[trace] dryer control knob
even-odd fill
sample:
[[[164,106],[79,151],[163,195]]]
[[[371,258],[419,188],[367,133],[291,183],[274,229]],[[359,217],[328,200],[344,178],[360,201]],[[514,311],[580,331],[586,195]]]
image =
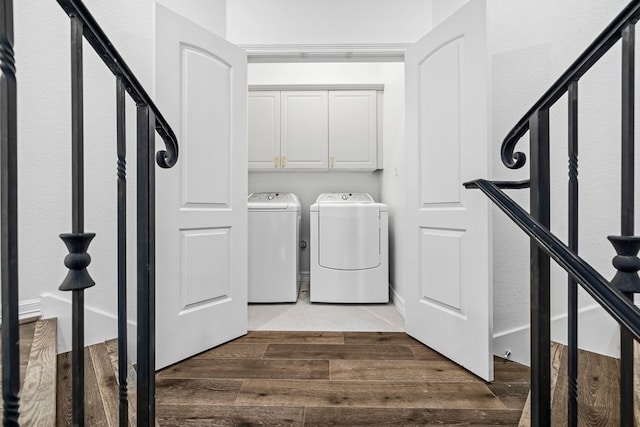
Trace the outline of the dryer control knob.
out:
[[[273,200],[274,198],[274,196],[273,195],[269,195],[268,198],[268,200]]]
[[[342,198],[343,200],[347,200],[348,199],[348,195],[344,194],[343,193]]]

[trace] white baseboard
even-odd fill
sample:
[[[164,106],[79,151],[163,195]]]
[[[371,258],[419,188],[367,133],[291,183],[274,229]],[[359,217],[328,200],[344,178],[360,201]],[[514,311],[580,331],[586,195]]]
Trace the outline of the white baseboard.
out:
[[[72,324],[71,317],[71,300],[57,295],[46,293],[41,296],[41,309],[43,318],[57,318],[57,353],[63,353],[71,350],[71,328]],[[97,308],[89,306],[85,306],[85,346],[91,345],[103,342],[117,337],[117,316],[113,314]],[[135,363],[136,347],[136,322],[129,320],[127,329],[128,337],[128,352],[133,364]]]
[[[405,318],[406,311],[406,307],[404,299],[398,294],[392,286],[389,287],[390,293],[391,299],[395,306],[397,311],[400,313],[403,318]]]
[[[41,316],[41,299],[32,299],[28,300],[20,301],[18,306],[19,320],[25,320],[30,319],[37,318]],[[0,308],[0,323],[2,319]]]
[[[578,342],[580,348],[593,352],[613,357],[619,357],[619,329],[617,324],[598,304],[579,309],[578,334]],[[503,358],[509,352],[509,359],[525,365],[530,366],[530,328],[528,324],[517,328],[495,334],[493,338],[494,354]],[[562,314],[551,319],[551,340],[567,344],[567,314]]]
[[[300,271],[299,274],[299,281],[302,283],[308,283],[310,280],[310,272],[308,271]]]

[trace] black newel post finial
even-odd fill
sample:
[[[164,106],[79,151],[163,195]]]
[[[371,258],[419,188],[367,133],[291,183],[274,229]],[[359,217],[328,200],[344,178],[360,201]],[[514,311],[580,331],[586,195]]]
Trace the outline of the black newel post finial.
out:
[[[88,273],[87,268],[90,263],[91,258],[87,251],[90,243],[95,236],[95,233],[65,233],[60,236],[70,253],[65,257],[64,262],[69,271],[58,290],[65,291],[83,290],[95,285],[95,283]]]
[[[637,255],[640,250],[640,237],[636,236],[608,236],[608,240],[612,243],[616,251],[617,255],[613,258],[612,262],[614,266],[618,271],[610,283],[621,292],[640,293],[640,276],[637,275],[640,270],[640,259]]]

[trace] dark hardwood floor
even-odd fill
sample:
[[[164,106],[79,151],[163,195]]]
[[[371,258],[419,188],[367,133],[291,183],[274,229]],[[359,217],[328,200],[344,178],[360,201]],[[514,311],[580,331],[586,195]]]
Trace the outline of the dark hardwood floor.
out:
[[[527,367],[500,359],[495,359],[495,382],[488,384],[403,333],[347,332],[281,332],[253,331],[243,337],[167,368],[157,373],[157,415],[160,426],[327,426],[458,425],[478,426],[517,425],[529,388],[529,371]]]

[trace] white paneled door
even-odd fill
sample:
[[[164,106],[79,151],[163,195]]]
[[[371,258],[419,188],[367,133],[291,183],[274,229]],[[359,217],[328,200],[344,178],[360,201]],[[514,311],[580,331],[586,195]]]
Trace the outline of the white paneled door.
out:
[[[157,174],[156,213],[157,217],[156,332],[156,367],[161,368],[242,335],[247,332],[247,105],[246,54],[242,50],[160,5],[156,5],[156,34],[155,93],[158,105],[178,137],[180,152],[178,164],[174,168]]]
[[[492,335],[491,243],[488,200],[478,190],[465,190],[461,183],[477,178],[489,176],[488,135],[488,85],[489,67],[486,40],[486,5],[484,0],[473,0],[411,47],[405,54],[407,150],[407,217],[406,240],[410,246],[405,260],[411,294],[406,301],[406,327],[409,334],[486,380],[493,380]]]

